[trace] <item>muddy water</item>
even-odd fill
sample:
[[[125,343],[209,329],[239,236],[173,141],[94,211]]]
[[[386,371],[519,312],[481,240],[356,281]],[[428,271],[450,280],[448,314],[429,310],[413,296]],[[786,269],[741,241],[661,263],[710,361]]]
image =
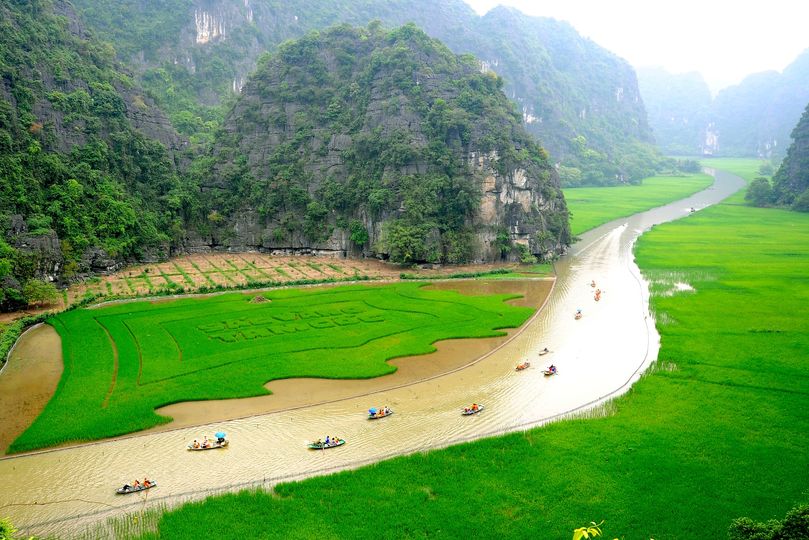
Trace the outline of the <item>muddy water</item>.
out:
[[[30,424],[39,414],[56,389],[62,373],[62,354],[60,337],[52,327],[44,324],[35,326],[27,331],[24,339],[19,340],[10,355],[10,360],[3,368],[0,380],[0,451],[5,450]]]
[[[714,186],[685,200],[592,230],[557,265],[558,281],[545,309],[504,346],[474,365],[424,382],[333,403],[213,424],[204,428],[189,428],[2,460],[0,466],[0,513],[9,516],[27,532],[66,534],[108,517],[134,511],[159,502],[172,504],[220,490],[263,484],[351,467],[392,456],[542,424],[557,417],[592,406],[627,389],[656,356],[659,340],[648,310],[648,289],[631,257],[632,245],[641,232],[655,223],[687,216],[690,206],[700,209],[723,199],[742,185],[741,179],[719,172]],[[221,428],[228,432],[233,444],[227,450],[189,453],[183,447],[189,440]],[[113,487],[144,473],[160,483],[145,496],[115,497]],[[328,434],[345,438],[348,444],[328,451],[307,451],[305,442]],[[388,404],[397,414],[377,421],[366,421],[364,411],[371,405]],[[487,405],[485,412],[469,417],[460,416],[460,408],[474,401]],[[552,362],[559,367],[559,376],[544,378],[538,366]],[[532,358],[535,366],[522,372],[513,371],[516,361]],[[600,302],[593,301],[592,279],[603,292]],[[547,345],[553,353],[539,358],[536,353]],[[75,494],[75,481],[80,478],[84,489]],[[577,307],[584,312],[580,321],[573,318]]]

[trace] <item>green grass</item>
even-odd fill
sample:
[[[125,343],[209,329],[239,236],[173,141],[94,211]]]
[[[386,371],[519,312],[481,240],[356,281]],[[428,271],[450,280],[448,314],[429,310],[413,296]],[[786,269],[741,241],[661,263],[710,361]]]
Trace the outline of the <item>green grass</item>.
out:
[[[193,287],[194,286],[194,282],[186,272],[175,262],[176,263],[172,263],[175,268],[182,277],[185,284],[189,285]]]
[[[560,422],[534,430],[394,459],[354,471],[277,486],[274,494],[247,492],[210,498],[165,514],[159,523],[160,539],[186,538],[198,531],[200,523],[213,523],[237,538],[307,538],[324,535],[340,538],[423,538],[427,537],[570,538],[574,528],[603,518],[605,537],[670,539],[725,538],[730,520],[744,515],[760,520],[782,517],[794,504],[809,500],[809,414],[809,323],[804,315],[809,301],[809,215],[725,204],[706,209],[686,220],[658,226],[638,240],[637,259],[645,274],[654,281],[652,305],[657,315],[662,344],[658,362],[627,394],[611,403],[611,416]],[[687,281],[696,290],[668,295],[673,282]]]
[[[660,206],[685,197],[708,187],[713,181],[712,177],[702,174],[685,176],[663,176],[646,178],[641,185],[633,185],[610,187],[567,188],[563,191],[571,214],[571,227],[573,235],[578,235],[586,231],[613,220]]]
[[[346,273],[342,270],[342,268],[335,264],[327,263],[326,265],[333,270],[339,273],[344,274]]]
[[[705,158],[699,160],[702,166],[723,170],[736,175],[742,178],[748,183],[757,177],[762,176],[769,178],[769,176],[760,174],[758,169],[764,164],[769,162],[755,158]],[[729,198],[726,202],[736,204],[745,204],[744,199],[745,190],[742,190]]]
[[[232,294],[159,302],[128,302],[95,309],[76,309],[48,319],[61,336],[65,370],[54,396],[31,426],[10,446],[11,453],[73,441],[87,441],[141,430],[171,420],[156,414],[154,408],[181,401],[243,397],[269,394],[263,385],[270,380],[293,377],[368,378],[395,372],[388,359],[435,351],[432,343],[445,339],[504,335],[500,329],[520,326],[534,310],[503,303],[510,295],[466,296],[450,291],[423,290],[420,283],[400,283],[381,286],[349,286],[314,289],[285,289],[261,293],[272,302],[253,303],[254,295]]]

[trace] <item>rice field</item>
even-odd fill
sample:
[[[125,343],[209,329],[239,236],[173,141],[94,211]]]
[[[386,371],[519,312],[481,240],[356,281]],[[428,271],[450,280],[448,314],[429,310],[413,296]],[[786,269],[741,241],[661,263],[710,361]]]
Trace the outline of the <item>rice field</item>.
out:
[[[308,538],[325,535],[341,538],[570,538],[574,529],[592,521],[601,523],[605,538],[726,538],[730,521],[743,515],[761,521],[783,517],[787,510],[809,499],[809,376],[809,323],[804,315],[809,299],[809,214],[724,204],[704,210],[688,219],[655,227],[639,240],[636,256],[644,275],[653,283],[651,300],[662,342],[658,361],[626,395],[611,402],[605,416],[559,422],[541,428],[394,459],[353,471],[276,486],[272,492],[251,491],[208,498],[165,513],[143,538],[180,539],[194,535],[201,523],[214,523],[233,538]]]
[[[576,235],[613,220],[657,207],[688,196],[710,186],[714,180],[704,173],[685,176],[660,176],[645,178],[642,184],[610,187],[566,188],[564,193],[571,216],[570,220],[572,233]]]
[[[503,328],[519,327],[534,310],[503,303],[509,295],[465,296],[453,291],[424,290],[421,283],[404,282],[385,285],[272,290],[248,293],[232,293],[158,301],[131,301],[63,312],[47,319],[62,338],[64,371],[55,395],[32,425],[9,447],[9,453],[79,441],[87,441],[139,431],[171,420],[155,413],[154,408],[182,401],[247,397],[269,394],[263,385],[272,380],[291,377],[368,378],[391,373],[396,369],[385,361],[393,358],[433,352],[433,343],[442,339],[500,336]],[[202,268],[215,269],[210,262]]]

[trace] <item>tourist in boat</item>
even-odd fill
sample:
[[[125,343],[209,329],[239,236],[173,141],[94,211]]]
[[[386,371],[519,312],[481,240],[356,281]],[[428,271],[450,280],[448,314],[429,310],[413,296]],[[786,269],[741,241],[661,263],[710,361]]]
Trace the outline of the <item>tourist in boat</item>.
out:
[[[479,409],[479,408],[478,404],[474,403],[473,403],[472,407],[472,411],[478,411]]]
[[[145,477],[143,482],[143,486],[144,488],[148,488],[151,487],[152,483],[152,482],[148,480],[149,479]]]
[[[470,408],[468,407],[464,407],[463,411],[465,412],[463,413],[467,413],[470,412]]]
[[[139,489],[140,488],[140,484],[138,480],[134,480],[131,486],[133,490]]]
[[[546,347],[540,352],[547,353],[549,352],[549,349]]]
[[[384,415],[386,415],[390,414],[391,411],[390,410],[386,405],[383,410],[384,411]]]
[[[121,488],[123,492],[128,492],[132,490],[132,486],[130,484],[126,483]]]
[[[198,449],[200,448],[200,443],[196,440],[194,440],[193,444],[193,448]]]
[[[590,287],[596,287],[596,282],[593,280],[592,280],[590,285],[592,286]]]
[[[208,440],[206,435],[202,443],[202,448],[207,448],[210,446],[210,442]]]
[[[549,366],[548,371],[551,373],[556,373],[557,369],[555,365],[554,366],[553,364]]]

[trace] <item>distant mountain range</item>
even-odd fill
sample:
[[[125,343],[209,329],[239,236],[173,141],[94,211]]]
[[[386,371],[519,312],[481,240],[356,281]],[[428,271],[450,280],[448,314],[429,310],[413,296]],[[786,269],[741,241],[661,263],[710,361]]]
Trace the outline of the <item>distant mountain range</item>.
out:
[[[640,90],[649,113],[649,121],[658,143],[663,151],[670,154],[758,157],[779,159],[783,158],[790,144],[790,136],[809,100],[809,48],[781,73],[770,71],[750,75],[739,84],[722,90],[711,101],[706,84],[700,75],[695,73],[673,75],[661,69],[642,69],[638,71]]]

